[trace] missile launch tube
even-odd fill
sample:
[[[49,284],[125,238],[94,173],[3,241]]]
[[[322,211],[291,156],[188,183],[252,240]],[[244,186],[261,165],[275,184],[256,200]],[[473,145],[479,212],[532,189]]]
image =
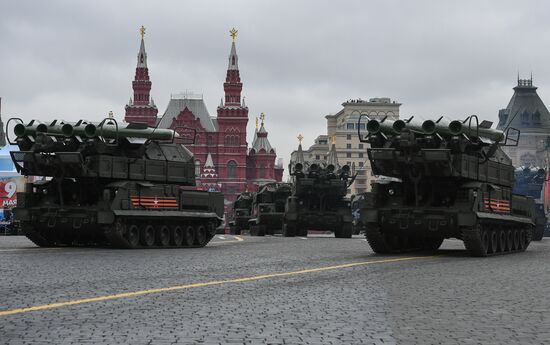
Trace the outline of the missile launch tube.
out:
[[[385,134],[399,134],[406,126],[405,122],[401,120],[392,121],[392,120],[379,121],[374,119],[368,121],[366,127],[367,131],[371,134],[376,134],[381,132]]]
[[[13,130],[15,135],[18,137],[29,136],[36,136],[36,134],[41,133],[46,133],[48,128],[46,124],[40,123],[40,122],[36,120],[32,120],[26,125],[22,124],[24,123],[19,123],[15,125]]]

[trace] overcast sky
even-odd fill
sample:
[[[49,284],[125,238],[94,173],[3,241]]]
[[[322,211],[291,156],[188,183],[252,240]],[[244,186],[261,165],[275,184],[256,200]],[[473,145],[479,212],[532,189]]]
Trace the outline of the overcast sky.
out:
[[[264,111],[270,141],[287,164],[290,152],[297,146],[296,135],[303,132],[305,146],[309,146],[317,135],[326,133],[325,115],[339,111],[343,101],[353,98],[389,97],[402,103],[401,116],[415,115],[426,118],[444,115],[461,118],[476,113],[483,119],[496,120],[499,109],[506,107],[515,86],[517,72],[524,78],[532,72],[542,100],[550,104],[550,3],[542,1],[263,1],[54,1],[2,0],[0,4],[0,91],[3,118],[19,116],[25,119],[100,119],[112,110],[117,118],[123,118],[125,105],[132,94],[131,84],[134,74],[139,43],[139,26],[147,27],[146,44],[153,96],[162,116],[171,94],[187,90],[202,94],[212,116],[221,99],[231,41],[228,32],[233,26],[238,29],[237,49],[244,95],[249,109],[249,144],[253,133],[254,117]]]

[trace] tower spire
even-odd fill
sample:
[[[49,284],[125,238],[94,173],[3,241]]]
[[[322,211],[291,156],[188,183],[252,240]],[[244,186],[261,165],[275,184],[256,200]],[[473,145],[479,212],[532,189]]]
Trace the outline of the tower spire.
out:
[[[142,25],[139,30],[141,39],[140,48],[137,55],[137,62],[134,79],[132,83],[133,93],[133,98],[126,107],[126,111],[125,122],[136,122],[145,123],[151,126],[155,126],[156,124],[158,110],[151,98],[150,93],[152,84],[149,77],[147,63],[147,54],[145,48],[144,37],[146,28]]]
[[[147,68],[147,54],[145,50],[144,40],[145,32],[146,28],[142,25],[140,29],[141,41],[140,49],[137,56],[137,68]]]
[[[241,103],[241,98],[242,84],[240,79],[240,75],[238,65],[238,56],[237,56],[235,40],[236,40],[237,31],[234,27],[230,32],[230,36],[232,37],[232,41],[231,48],[228,60],[228,67],[227,71],[226,80],[224,84],[225,98],[225,106],[240,106],[244,107]]]

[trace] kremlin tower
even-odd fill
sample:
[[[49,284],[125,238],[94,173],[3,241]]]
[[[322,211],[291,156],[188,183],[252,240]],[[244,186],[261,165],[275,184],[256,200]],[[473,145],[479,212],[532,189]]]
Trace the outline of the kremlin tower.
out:
[[[131,98],[125,108],[125,122],[134,122],[145,123],[151,126],[156,126],[158,110],[150,94],[152,84],[149,78],[147,63],[147,55],[144,43],[145,28],[143,26],[140,28],[141,38],[141,45],[137,57],[137,63],[134,81],[132,82],[133,94],[133,99]]]

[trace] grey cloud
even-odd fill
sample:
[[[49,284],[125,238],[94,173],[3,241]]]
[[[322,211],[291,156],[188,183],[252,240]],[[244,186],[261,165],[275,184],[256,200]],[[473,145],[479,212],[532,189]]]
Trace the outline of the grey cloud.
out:
[[[550,67],[549,63],[550,27],[546,18],[550,5],[543,1],[413,1],[129,1],[55,1],[3,1],[0,6],[0,94],[3,98],[3,116],[15,115],[45,119],[57,116],[67,119],[102,117],[111,109],[120,117],[130,95],[139,41],[137,28],[142,24],[147,27],[146,43],[153,86],[152,94],[162,114],[172,93],[187,90],[203,93],[209,109],[213,116],[222,94],[230,42],[227,31],[234,26],[239,30],[238,44],[239,62],[247,104],[250,108],[249,134],[253,132],[254,116],[265,111],[271,142],[286,161],[297,143],[295,136],[302,131],[307,146],[326,129],[324,115],[338,111],[345,99],[387,96],[403,103],[402,113],[427,117],[442,114],[460,117],[473,113],[495,120],[498,110],[506,105],[511,96],[518,68],[524,77],[532,71],[542,99],[550,102]]]

